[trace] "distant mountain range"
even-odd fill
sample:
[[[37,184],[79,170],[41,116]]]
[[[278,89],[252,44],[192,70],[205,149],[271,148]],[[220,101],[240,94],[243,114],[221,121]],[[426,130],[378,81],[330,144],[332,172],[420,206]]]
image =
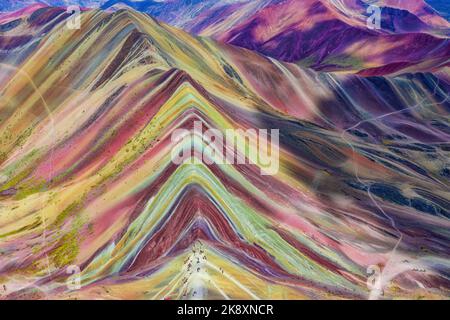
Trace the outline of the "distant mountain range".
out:
[[[182,28],[192,34],[211,37],[217,40],[260,52],[265,55],[287,62],[294,62],[316,70],[357,72],[362,75],[378,75],[420,71],[432,71],[449,65],[450,47],[450,23],[442,17],[425,2],[421,0],[400,1],[394,0],[386,0],[377,2],[382,6],[381,30],[371,30],[367,28],[367,3],[359,0],[250,0],[228,0],[224,1],[206,0],[134,1],[129,0],[87,1],[68,1],[54,0],[41,2],[51,5],[61,6],[77,3],[85,7],[100,7],[105,10],[115,10],[125,7],[129,7],[152,16],[171,25]],[[28,5],[35,1],[2,1],[3,10]],[[434,6],[441,12],[446,10],[445,1],[434,1],[430,4]]]
[[[0,10],[14,10],[35,3],[40,3],[52,6],[58,6],[71,4],[75,4],[92,7],[99,7],[109,3],[108,5],[113,5],[117,3],[124,3],[136,9],[140,8],[144,8],[152,5],[170,2],[183,3],[187,5],[203,2],[208,2],[208,0],[204,1],[198,0],[162,0],[158,1],[152,0],[2,0],[0,4]],[[443,14],[448,14],[450,10],[450,3],[446,0],[425,0],[426,3],[437,11]],[[378,1],[378,3],[385,3],[391,4],[395,3],[403,5],[408,1],[399,1],[395,0],[393,1]],[[216,0],[215,2],[219,2],[223,3],[230,2],[245,2],[250,0],[228,0],[220,1]],[[359,1],[361,3],[368,2],[370,1]]]
[[[78,5],[91,8],[106,8],[118,5],[125,5],[142,12],[151,13],[157,16],[171,15],[170,12],[163,13],[165,9],[179,10],[185,7],[210,8],[224,6],[235,3],[250,3],[261,2],[270,3],[283,2],[279,0],[266,1],[256,0],[163,0],[158,1],[152,0],[2,0],[0,3],[0,11],[10,11],[17,10],[30,5],[38,3],[50,6],[57,6]],[[409,1],[387,0],[381,0],[377,2],[380,6],[405,7],[424,7],[423,3],[428,4],[430,9],[432,8],[442,16],[448,19],[450,12],[450,3],[446,0],[431,0],[419,1],[415,0]],[[374,1],[349,0],[340,1],[341,4],[356,3],[359,5],[365,5]],[[332,3],[337,1],[331,0]]]
[[[449,61],[450,44],[449,40],[450,24],[426,6],[415,6],[395,7],[391,2],[392,7],[382,7],[381,30],[371,30],[367,28],[366,6],[357,1],[347,0],[345,7],[340,6],[343,2],[307,0],[287,0],[269,5],[243,19],[234,20],[233,16],[224,10],[219,10],[225,13],[219,18],[215,15],[201,16],[198,22],[187,30],[198,34],[211,36],[220,41],[247,48],[284,61],[299,63],[317,70],[337,71],[341,70],[346,71],[351,70],[367,75],[376,75],[414,70],[429,70],[448,65]],[[245,9],[235,10],[241,13]],[[236,23],[228,23],[231,19]]]

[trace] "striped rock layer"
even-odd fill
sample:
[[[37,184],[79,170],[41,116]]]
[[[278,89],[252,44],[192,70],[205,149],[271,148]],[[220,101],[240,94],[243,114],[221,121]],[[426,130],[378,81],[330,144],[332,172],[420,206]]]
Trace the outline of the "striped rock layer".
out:
[[[80,30],[69,30],[65,22],[69,17],[63,8],[39,8],[31,14],[25,13],[0,35],[0,283],[5,284],[2,299],[88,298],[157,299],[207,298],[212,299],[288,299],[447,298],[449,293],[449,166],[449,78],[447,67],[433,73],[415,73],[394,77],[364,77],[349,74],[321,73],[202,37],[195,37],[134,10],[84,10]],[[280,169],[274,176],[261,175],[258,164],[174,164],[170,154],[177,146],[170,137],[177,128],[192,129],[197,121],[212,129],[280,129]],[[81,288],[76,291],[66,284],[74,265],[79,267]],[[201,142],[194,145],[193,157],[199,159],[207,146]],[[368,279],[375,267],[381,272],[377,288]]]

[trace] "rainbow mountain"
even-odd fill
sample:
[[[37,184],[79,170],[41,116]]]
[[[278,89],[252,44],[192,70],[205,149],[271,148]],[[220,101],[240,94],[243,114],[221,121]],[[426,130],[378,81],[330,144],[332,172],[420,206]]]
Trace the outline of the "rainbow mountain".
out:
[[[449,69],[443,66],[431,72],[418,72],[392,76],[363,76],[352,73],[320,72],[205,37],[195,36],[130,8],[108,11],[100,9],[84,10],[80,30],[67,29],[66,21],[71,17],[63,8],[39,6],[0,16],[0,283],[4,285],[0,297],[8,299],[340,299],[447,298],[449,294],[449,134]],[[170,137],[177,128],[191,129],[196,121],[222,132],[228,129],[271,128],[280,130],[280,169],[274,176],[262,176],[257,164],[220,165],[203,163],[174,165],[170,152],[176,147]],[[67,286],[68,268],[79,266],[81,288],[74,290]],[[368,271],[376,267],[381,271],[377,289],[368,284]],[[205,144],[194,145],[194,158],[204,151]]]

